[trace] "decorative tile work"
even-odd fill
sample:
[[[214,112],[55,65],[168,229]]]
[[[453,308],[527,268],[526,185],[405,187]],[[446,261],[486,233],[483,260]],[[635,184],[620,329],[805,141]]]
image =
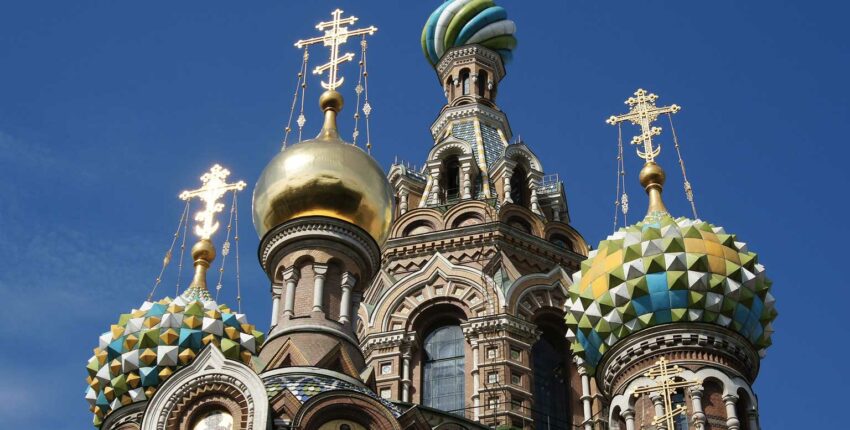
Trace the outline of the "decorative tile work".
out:
[[[637,331],[660,324],[692,321],[717,324],[733,330],[745,337],[761,352],[771,344],[770,337],[773,331],[771,323],[777,316],[774,299],[769,291],[771,283],[756,255],[732,234],[727,234],[724,229],[702,221],[683,218],[674,219],[666,213],[648,215],[642,222],[619,230],[600,243],[573,277],[574,282],[569,291],[566,320],[573,351],[592,369],[598,364],[605,352],[619,340]]]
[[[175,299],[166,298],[156,302],[146,302],[138,309],[120,316],[118,323],[100,337],[99,345],[87,365],[88,372],[86,397],[94,414],[94,425],[100,426],[104,417],[122,406],[147,400],[155,393],[159,384],[181,368],[189,364],[202,349],[211,344],[220,349],[227,358],[249,364],[254,361],[265,336],[248,322],[244,314],[235,313],[225,305],[219,305],[206,295],[192,295],[190,290],[183,295]]]
[[[386,407],[392,413],[394,417],[399,417],[402,412],[398,407],[389,401],[378,396],[369,389],[338,379],[332,377],[321,375],[277,375],[265,378],[263,378],[269,398],[272,399],[283,391],[288,390],[299,402],[304,403],[314,396],[321,393],[330,391],[343,390],[353,391],[364,394],[378,401]]]

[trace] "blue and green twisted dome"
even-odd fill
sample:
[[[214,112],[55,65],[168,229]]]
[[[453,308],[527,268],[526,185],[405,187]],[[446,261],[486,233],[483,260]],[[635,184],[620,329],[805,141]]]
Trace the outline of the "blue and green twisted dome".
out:
[[[156,302],[146,301],[140,308],[121,315],[118,322],[100,336],[99,344],[87,366],[88,371],[86,397],[94,416],[94,425],[99,427],[107,415],[123,406],[144,401],[153,396],[160,384],[181,368],[191,363],[204,348],[211,344],[220,349],[225,357],[250,365],[255,359],[265,336],[248,322],[244,314],[234,312],[226,306],[217,304],[205,289],[200,291],[191,289],[175,299],[165,298]]]
[[[478,44],[497,51],[505,63],[509,62],[512,57],[512,52],[518,42],[515,37],[516,27],[514,22],[508,19],[507,11],[490,0],[447,0],[431,14],[423,29],[421,41],[423,52],[431,65],[435,65],[447,50],[452,48],[472,44]]]
[[[664,324],[698,322],[720,325],[738,333],[748,340],[760,353],[771,344],[772,322],[777,315],[773,296],[769,292],[771,283],[757,257],[733,234],[703,221],[672,217],[666,212],[650,213],[642,222],[619,230],[600,243],[582,264],[580,272],[575,273],[566,306],[567,338],[571,341],[572,349],[590,369],[594,369],[608,349],[620,340],[643,329]]]

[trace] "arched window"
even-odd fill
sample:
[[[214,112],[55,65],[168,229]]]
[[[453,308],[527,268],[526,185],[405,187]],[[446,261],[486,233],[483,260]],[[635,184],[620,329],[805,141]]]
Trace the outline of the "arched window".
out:
[[[445,159],[443,163],[444,167],[444,175],[445,181],[442,185],[445,195],[444,203],[448,203],[450,201],[458,199],[460,195],[460,163],[458,158],[455,154]]]
[[[463,69],[460,73],[460,77],[462,89],[462,95],[470,95],[470,71],[467,69]]]
[[[424,360],[422,380],[422,403],[426,406],[457,414],[463,416],[464,400],[464,340],[462,331],[459,325],[444,325],[433,330],[426,336],[423,347],[424,353]]]
[[[228,412],[222,409],[213,409],[201,415],[194,420],[191,427],[192,430],[232,430],[234,424],[232,415]]]
[[[479,96],[484,97],[487,87],[488,75],[486,71],[479,71],[477,81],[477,90]]]
[[[527,179],[527,174],[524,168],[519,165],[514,171],[510,179],[511,191],[511,199],[514,204],[521,205],[525,207],[530,207],[530,195],[529,197],[526,183]]]
[[[574,250],[572,244],[571,240],[565,236],[560,234],[555,234],[550,237],[550,242],[562,248],[572,251]]]
[[[683,406],[687,407],[685,400],[685,396],[683,390],[679,388],[671,397],[671,407],[674,411],[677,407]],[[683,413],[685,414],[680,414],[674,417],[673,430],[688,430],[688,413]]]
[[[563,335],[559,335],[558,331],[541,324],[543,332],[540,338],[532,347],[532,356],[534,407],[533,413],[535,428],[543,429],[552,428],[571,428],[568,391],[569,393],[568,356],[568,346]],[[552,320],[552,324],[558,323]]]

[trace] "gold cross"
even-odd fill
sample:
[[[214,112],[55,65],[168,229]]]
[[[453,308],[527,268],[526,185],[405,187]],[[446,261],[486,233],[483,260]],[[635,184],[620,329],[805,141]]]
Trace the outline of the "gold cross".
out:
[[[635,397],[652,392],[659,392],[663,398],[664,404],[664,414],[653,418],[652,425],[657,425],[665,422],[668,430],[672,430],[675,416],[686,413],[687,409],[685,405],[680,405],[673,410],[671,397],[678,388],[684,388],[699,385],[700,381],[675,381],[675,377],[683,371],[676,365],[670,365],[666,358],[662,357],[644,375],[656,382],[656,385],[640,387],[634,391]]]
[[[313,70],[313,74],[320,74],[327,70],[329,71],[328,82],[322,82],[322,87],[328,90],[334,90],[344,82],[344,76],[337,79],[338,65],[344,62],[352,60],[355,54],[351,53],[347,53],[339,56],[339,46],[346,43],[349,37],[360,35],[371,35],[378,31],[376,27],[372,26],[362,29],[350,30],[342,25],[354,24],[359,18],[352,16],[345,18],[341,18],[343,11],[338,8],[331,13],[333,20],[325,22],[320,22],[316,27],[319,31],[324,31],[324,36],[303,40],[296,41],[295,45],[298,49],[314,44],[321,43],[325,46],[330,47],[330,61],[323,65],[317,67]]]
[[[203,184],[201,188],[190,191],[183,191],[178,197],[183,200],[187,200],[197,197],[206,204],[205,209],[196,213],[195,220],[199,222],[195,227],[195,234],[202,239],[209,239],[214,232],[218,229],[219,224],[214,218],[216,213],[221,212],[224,205],[217,201],[228,191],[234,190],[238,191],[244,189],[247,184],[243,181],[231,184],[226,183],[225,179],[230,175],[230,171],[217,164],[215,164],[209,171],[200,177]]]
[[[643,144],[644,150],[637,149],[638,156],[649,162],[653,162],[655,157],[659,155],[661,150],[660,145],[653,148],[652,137],[661,134],[661,128],[651,126],[658,116],[665,113],[674,114],[682,108],[675,104],[663,107],[656,107],[655,102],[659,97],[642,89],[638,89],[625,103],[630,106],[630,112],[626,114],[616,116],[612,116],[605,121],[609,124],[615,125],[625,121],[629,121],[633,124],[641,126],[642,134],[633,137],[631,144],[636,145]]]

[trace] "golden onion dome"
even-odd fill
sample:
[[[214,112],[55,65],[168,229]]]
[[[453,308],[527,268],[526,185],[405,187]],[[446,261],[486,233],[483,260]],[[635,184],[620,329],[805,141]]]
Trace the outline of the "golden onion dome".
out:
[[[394,201],[391,187],[381,167],[373,158],[357,146],[344,142],[339,136],[336,125],[336,116],[343,106],[342,96],[337,91],[327,91],[320,97],[320,104],[325,116],[323,128],[319,135],[314,139],[304,141],[286,148],[272,159],[261,174],[253,193],[253,220],[256,231],[261,238],[272,229],[290,220],[308,216],[324,216],[348,222],[366,230],[379,246],[386,241],[392,219]]]

